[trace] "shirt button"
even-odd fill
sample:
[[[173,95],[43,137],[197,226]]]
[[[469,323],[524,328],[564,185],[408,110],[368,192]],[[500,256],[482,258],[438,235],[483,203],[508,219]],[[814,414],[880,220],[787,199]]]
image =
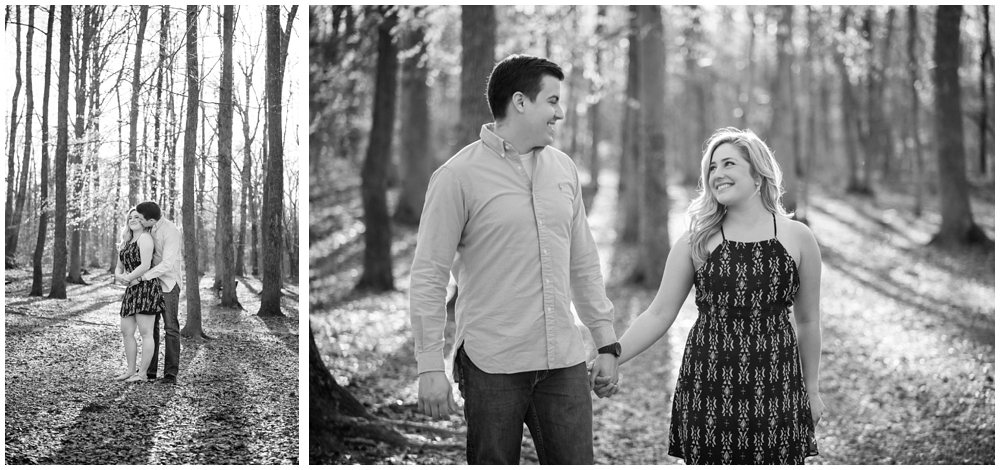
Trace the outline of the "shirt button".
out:
[[[545,283],[547,284],[551,282],[550,279],[545,279]]]

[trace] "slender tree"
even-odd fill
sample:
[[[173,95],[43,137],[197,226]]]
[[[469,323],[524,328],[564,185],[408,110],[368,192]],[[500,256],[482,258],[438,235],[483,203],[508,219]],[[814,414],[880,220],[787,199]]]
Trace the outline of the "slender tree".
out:
[[[25,77],[26,110],[25,117],[24,149],[17,194],[14,208],[13,219],[6,222],[12,226],[6,245],[7,256],[12,257],[16,254],[22,217],[27,191],[27,183],[32,146],[32,129],[34,109],[34,104],[32,84],[32,47],[34,28],[34,12],[35,6],[28,6],[28,26],[26,34]]]
[[[669,203],[666,185],[666,131],[662,124],[666,118],[666,54],[661,6],[649,6],[643,5],[638,7],[639,29],[639,95],[640,99],[639,128],[640,153],[639,168],[640,181],[639,202],[639,244],[643,254],[635,280],[646,288],[654,288],[660,285],[667,256],[670,248],[668,225]]]
[[[221,254],[221,265],[216,268],[221,282],[222,295],[221,300],[222,306],[235,307],[239,305],[234,282],[234,261],[232,203],[232,136],[233,114],[233,66],[232,49],[234,21],[232,5],[225,5],[223,16],[223,51],[222,78],[219,89],[219,134],[218,177],[219,181],[218,194],[218,224],[216,228],[219,242],[216,248]]]
[[[11,116],[11,125],[9,137],[8,156],[7,189],[5,203],[5,220],[7,224],[5,232],[5,265],[13,260],[15,254],[11,241],[16,235],[12,234],[19,228],[10,223],[13,214],[14,202],[14,183],[16,163],[16,145],[18,101],[22,85],[21,70],[21,31],[20,6],[15,6],[16,32],[15,42],[16,46],[15,81],[15,87],[12,99]]]
[[[992,73],[995,80],[994,59],[990,30],[990,5],[982,5],[983,19],[983,35],[982,50],[980,58],[981,65],[980,74],[980,94],[982,98],[981,104],[982,108],[979,117],[979,171],[983,174],[988,174],[988,156],[991,146],[988,141],[990,106],[992,102],[989,98],[987,76]]]
[[[29,296],[43,296],[43,280],[42,265],[47,231],[49,212],[51,208],[48,191],[49,181],[49,156],[48,152],[49,140],[49,104],[52,56],[52,38],[54,32],[55,5],[50,5],[48,11],[48,25],[46,39],[46,51],[42,106],[42,115],[41,132],[42,142],[40,176],[40,192],[39,225],[36,244],[33,259],[33,270],[32,285]]]
[[[631,4],[628,8],[628,59],[626,97],[622,130],[622,152],[620,166],[619,191],[619,208],[620,217],[618,239],[624,243],[634,243],[638,241],[639,221],[639,189],[641,185],[639,173],[640,144],[638,135],[639,91],[639,40],[638,7]]]
[[[402,188],[393,219],[399,223],[416,226],[419,222],[424,203],[426,190],[434,165],[434,159],[431,153],[431,124],[429,102],[430,88],[427,84],[429,60],[426,33],[426,26],[418,21],[406,35],[404,48],[407,54],[403,62],[401,90],[400,96],[402,100],[400,113],[404,116],[404,123],[401,139]],[[417,7],[418,13],[424,7]]]
[[[62,5],[60,15],[60,51],[58,83],[57,140],[55,159],[55,199],[54,238],[52,283],[49,298],[66,299],[66,286],[67,252],[66,238],[67,234],[67,168],[68,153],[69,77],[73,14],[71,5]]]
[[[920,102],[917,84],[920,79],[919,60],[916,51],[916,45],[918,38],[918,20],[916,6],[911,4],[907,9],[909,34],[907,41],[908,69],[909,75],[908,86],[910,94],[910,109],[909,130],[912,153],[915,159],[913,183],[915,199],[914,208],[914,214],[918,216],[922,215],[923,209],[923,196],[925,185],[923,147],[920,130]]]
[[[82,36],[76,76],[76,118],[74,127],[76,139],[69,157],[69,166],[68,177],[73,187],[73,203],[68,206],[72,218],[70,226],[71,231],[70,236],[69,259],[67,282],[75,284],[84,284],[82,265],[82,242],[81,238],[83,214],[81,204],[84,177],[83,164],[83,156],[85,152],[84,137],[86,133],[86,124],[85,119],[87,107],[87,73],[94,30],[91,20],[95,6],[84,6],[84,13],[82,23]]]
[[[492,121],[491,113],[487,102],[484,98],[486,81],[495,63],[497,21],[494,6],[490,5],[471,6],[463,5],[461,16],[461,39],[462,49],[461,54],[460,113],[457,136],[457,151],[472,142],[478,140],[481,126]]]
[[[391,247],[392,235],[386,199],[387,169],[390,160],[394,118],[398,63],[396,47],[392,33],[398,19],[395,7],[379,7],[382,19],[378,27],[378,46],[375,87],[374,108],[372,115],[372,129],[365,161],[361,171],[362,182],[361,187],[365,229],[364,236],[365,244],[363,272],[355,288],[379,291],[393,289]]]
[[[199,253],[195,208],[195,177],[197,161],[196,155],[199,112],[199,73],[197,40],[198,36],[198,6],[188,5],[186,19],[187,32],[186,41],[187,65],[187,101],[186,124],[184,136],[184,146],[182,204],[181,208],[182,214],[184,263],[185,267],[186,321],[180,335],[189,338],[200,339],[206,337],[202,329],[199,286],[200,280],[198,259]]]
[[[282,242],[283,174],[283,154],[281,124],[282,102],[282,60],[281,56],[282,36],[280,25],[280,8],[276,6],[267,6],[265,16],[266,37],[265,84],[267,99],[267,121],[268,133],[267,137],[268,155],[265,159],[265,179],[261,212],[261,227],[263,256],[261,305],[258,316],[281,316],[280,304],[282,280],[281,271]]]
[[[768,134],[775,156],[781,167],[785,192],[782,198],[782,205],[790,211],[795,211],[797,206],[798,191],[796,139],[798,120],[796,119],[794,101],[796,96],[793,81],[793,70],[794,53],[791,40],[793,7],[787,5],[779,7],[779,18],[776,36],[777,54],[777,76],[774,82],[772,120]]]
[[[14,42],[17,52],[14,65],[14,95],[11,100],[10,113],[10,142],[7,146],[7,197],[4,201],[4,221],[9,222],[14,212],[14,171],[16,167],[17,119],[17,99],[21,94],[21,6],[14,6],[15,29],[16,35]],[[6,245],[4,250],[7,260],[14,260],[14,254],[10,247],[11,231],[18,229],[8,223],[4,232]],[[8,9],[7,15],[11,14]]]
[[[938,158],[941,212],[941,223],[939,231],[931,240],[931,244],[946,246],[973,245],[992,246],[992,242],[974,221],[969,200],[964,142],[964,132],[960,82],[958,73],[961,59],[960,25],[962,17],[962,6],[936,6],[936,28],[934,44],[934,76],[936,137],[938,142]]]

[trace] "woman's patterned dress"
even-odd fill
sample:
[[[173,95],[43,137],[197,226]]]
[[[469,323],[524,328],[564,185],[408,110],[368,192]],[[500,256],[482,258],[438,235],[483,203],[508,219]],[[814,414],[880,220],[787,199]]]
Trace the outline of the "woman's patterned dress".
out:
[[[151,315],[164,313],[165,304],[162,294],[162,289],[158,280],[154,279],[147,281],[140,280],[138,284],[127,287],[122,300],[122,305],[120,313],[121,317],[131,316],[137,314]],[[120,258],[126,274],[131,272],[141,264],[140,251],[137,242],[130,242],[120,253]]]
[[[682,458],[689,464],[801,464],[807,456],[818,455],[808,393],[805,388],[794,329],[788,316],[800,283],[795,262],[777,239],[775,221],[775,238],[759,242],[728,241],[722,231],[723,241],[712,253],[707,261],[696,273],[696,300],[699,316],[688,337],[674,397],[668,455]]]

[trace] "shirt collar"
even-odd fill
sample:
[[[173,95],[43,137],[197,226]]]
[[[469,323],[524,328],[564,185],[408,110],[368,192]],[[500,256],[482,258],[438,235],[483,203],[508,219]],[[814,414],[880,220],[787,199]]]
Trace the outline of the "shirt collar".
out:
[[[495,123],[489,123],[483,125],[481,130],[480,137],[482,141],[487,147],[495,152],[500,158],[519,158],[519,154],[517,150],[495,133]],[[533,149],[530,152],[533,156],[537,150]]]

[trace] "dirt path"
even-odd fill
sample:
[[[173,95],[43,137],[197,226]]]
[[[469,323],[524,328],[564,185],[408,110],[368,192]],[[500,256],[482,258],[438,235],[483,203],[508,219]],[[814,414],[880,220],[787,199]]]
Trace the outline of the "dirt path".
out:
[[[245,310],[221,309],[211,289],[213,278],[201,279],[203,328],[215,340],[201,343],[182,339],[179,381],[176,386],[151,383],[127,384],[110,380],[125,368],[119,324],[121,290],[111,287],[108,273],[85,276],[88,286],[69,285],[67,301],[25,296],[30,286],[30,272],[14,270],[6,272],[5,427],[6,463],[118,464],[293,464],[298,462],[298,338],[297,287],[286,288],[283,305],[284,318],[266,319],[253,315],[259,307],[260,282],[255,279],[241,280],[237,293]],[[185,298],[181,295],[179,320],[183,328],[186,315]]]
[[[829,411],[817,431],[821,455],[807,460],[811,464],[937,463],[994,463],[995,434],[995,306],[994,253],[945,253],[924,247],[939,223],[933,214],[917,219],[905,212],[909,200],[882,194],[877,201],[813,194],[809,219],[825,259],[822,297],[824,344],[820,385]],[[309,281],[313,289],[311,320],[319,347],[334,375],[378,415],[392,422],[418,445],[410,450],[388,452],[357,441],[355,454],[340,457],[339,462],[424,463],[464,463],[464,420],[457,416],[446,422],[432,422],[415,413],[416,374],[407,309],[406,291],[415,233],[412,229],[396,229],[394,251],[398,292],[363,297],[348,291],[360,267],[360,247],[350,242],[350,229],[358,236],[349,206],[326,210],[327,233],[317,233],[317,239],[326,241],[324,254],[311,248],[310,257],[326,268]],[[698,313],[690,295],[672,329],[651,348],[622,368],[624,392],[611,399],[594,399],[595,460],[602,464],[659,464],[680,462],[666,455],[673,389],[686,337]],[[650,303],[655,293],[622,283],[639,254],[634,247],[614,245],[615,180],[604,179],[588,216],[601,252],[608,293],[616,308],[616,330],[619,336]],[[673,241],[683,232],[683,213],[693,192],[677,187],[671,189],[670,233]],[[974,205],[977,221],[995,238],[994,205],[978,200]],[[522,463],[537,463],[527,432],[523,441]],[[339,264],[328,261],[336,254]]]

